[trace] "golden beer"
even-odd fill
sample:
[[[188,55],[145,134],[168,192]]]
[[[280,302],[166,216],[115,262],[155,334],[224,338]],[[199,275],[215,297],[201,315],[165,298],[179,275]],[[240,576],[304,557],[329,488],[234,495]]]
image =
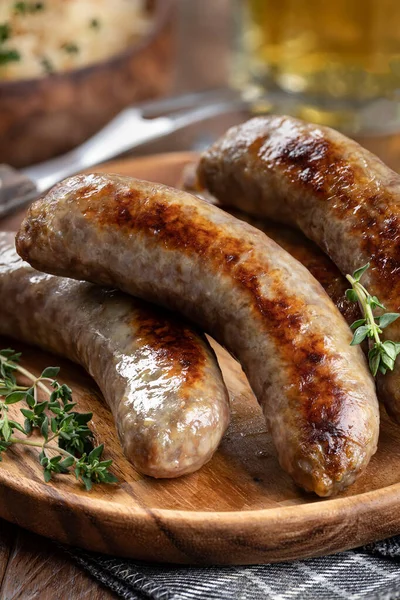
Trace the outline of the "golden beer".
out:
[[[247,58],[246,66],[249,77],[267,89],[272,84],[284,91],[314,98],[327,98],[360,102],[383,97],[394,99],[400,87],[400,0],[243,0],[242,6],[246,12],[242,26],[243,47]]]

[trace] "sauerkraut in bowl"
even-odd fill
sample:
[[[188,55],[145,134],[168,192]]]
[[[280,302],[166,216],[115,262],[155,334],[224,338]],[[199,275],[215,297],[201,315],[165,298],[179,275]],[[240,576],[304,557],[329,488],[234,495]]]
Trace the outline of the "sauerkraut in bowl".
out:
[[[146,0],[58,0],[26,1],[0,0],[0,80],[30,79],[43,77],[50,74],[78,69],[103,60],[118,54],[147,34],[151,28],[152,20],[146,8]]]

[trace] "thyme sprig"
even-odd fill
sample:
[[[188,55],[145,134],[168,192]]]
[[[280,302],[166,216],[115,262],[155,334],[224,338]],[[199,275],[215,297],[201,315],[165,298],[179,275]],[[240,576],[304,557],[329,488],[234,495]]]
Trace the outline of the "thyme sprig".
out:
[[[385,310],[385,307],[376,296],[371,296],[368,291],[360,282],[362,276],[371,265],[368,263],[357,270],[351,275],[346,275],[346,279],[353,285],[351,289],[346,290],[346,297],[353,302],[358,302],[362,311],[363,318],[357,320],[350,326],[354,333],[351,345],[356,345],[362,343],[366,338],[370,338],[370,347],[368,355],[369,365],[371,371],[374,377],[379,372],[386,375],[387,370],[393,370],[396,359],[400,352],[400,343],[388,340],[382,342],[380,338],[383,329],[400,317],[400,313],[383,313],[378,316],[374,315],[373,311],[377,308]]]
[[[0,350],[0,455],[13,445],[18,444],[40,448],[39,461],[44,471],[44,480],[48,483],[54,474],[65,474],[74,471],[76,479],[82,481],[88,491],[94,483],[112,483],[117,481],[114,475],[108,471],[113,460],[101,460],[104,448],[103,444],[93,448],[93,434],[88,425],[93,413],[79,413],[74,410],[76,404],[72,400],[72,390],[65,384],[61,384],[55,379],[59,372],[59,367],[47,367],[38,377],[19,364],[21,354],[11,349]],[[19,409],[25,419],[23,425],[9,417],[9,406],[23,401],[26,407]],[[31,382],[30,386],[20,385],[15,377],[19,373]],[[42,401],[39,396],[40,392],[48,397]],[[32,439],[32,432],[40,433]],[[24,437],[18,436],[16,432],[22,433]]]

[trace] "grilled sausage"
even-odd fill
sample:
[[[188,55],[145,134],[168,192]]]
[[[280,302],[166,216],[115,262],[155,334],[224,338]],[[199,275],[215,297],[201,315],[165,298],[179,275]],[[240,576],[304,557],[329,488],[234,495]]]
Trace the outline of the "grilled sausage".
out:
[[[19,258],[15,251],[13,234],[0,233],[0,333],[63,355],[84,366],[97,382],[113,414],[123,449],[127,457],[140,472],[155,477],[176,477],[196,470],[209,460],[216,449],[229,421],[229,404],[227,392],[214,354],[204,337],[165,311],[115,291],[102,289],[91,284],[52,276],[37,272]]]
[[[303,266],[261,232],[221,210],[182,191],[117,175],[92,174],[72,177],[53,188],[46,196],[32,205],[17,236],[17,251],[34,266],[47,271],[109,285],[175,309],[192,319],[227,347],[239,359],[262,406],[282,467],[292,475],[298,484],[325,497],[346,487],[364,470],[377,445],[379,417],[374,387],[360,347],[350,347],[351,334],[347,325],[320,285]]]
[[[198,171],[199,179],[221,203],[237,207],[253,215],[267,217],[298,228],[325,251],[344,274],[350,273],[370,261],[371,267],[363,277],[363,282],[372,295],[377,295],[389,312],[400,312],[400,176],[383,164],[379,159],[356,143],[328,127],[317,126],[289,117],[268,116],[254,119],[232,129],[203,155]],[[400,424],[400,359],[393,371],[377,377],[378,393],[392,417]],[[400,319],[383,331],[382,338],[400,342]]]
[[[223,206],[229,213],[259,229],[283,248],[297,260],[302,263],[319,282],[337,307],[349,325],[361,317],[358,305],[348,300],[345,295],[346,289],[350,286],[336,266],[319,247],[307,238],[298,230],[264,219],[260,219],[240,210],[227,206]],[[208,190],[201,186],[196,176],[196,163],[190,163],[184,168],[180,187],[218,206],[218,200],[209,194]]]

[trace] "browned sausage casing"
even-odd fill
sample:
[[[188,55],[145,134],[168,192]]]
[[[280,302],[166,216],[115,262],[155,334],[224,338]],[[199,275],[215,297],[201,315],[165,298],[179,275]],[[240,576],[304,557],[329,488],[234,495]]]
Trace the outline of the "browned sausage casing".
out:
[[[347,324],[320,285],[303,266],[260,231],[187,193],[163,186],[116,175],[93,174],[68,178],[31,206],[17,236],[17,251],[34,266],[50,272],[115,286],[130,293],[176,309],[196,321],[238,357],[263,408],[282,465],[302,487],[325,497],[344,488],[364,470],[377,445],[379,417],[373,382],[360,347],[350,347],[351,334]]]
[[[288,252],[297,260],[303,264],[320,283],[348,323],[351,324],[361,316],[358,305],[348,300],[345,295],[346,290],[349,284],[338,268],[320,248],[307,238],[297,229],[264,219],[260,219],[240,210],[227,206],[223,206],[229,213],[259,229]],[[194,194],[214,204],[218,204],[217,199],[209,194],[208,190],[201,186],[196,176],[196,163],[189,163],[184,169],[181,184],[182,189]]]
[[[155,477],[174,477],[192,472],[208,461],[216,449],[229,422],[229,400],[215,356],[204,336],[194,331],[192,327],[162,309],[112,290],[105,290],[91,284],[39,273],[22,261],[15,251],[13,234],[0,233],[0,333],[63,355],[83,365],[97,382],[113,414],[123,449],[127,457],[140,472]]]
[[[370,261],[371,267],[364,275],[363,282],[372,295],[377,295],[389,312],[400,312],[400,176],[388,168],[375,156],[355,142],[329,128],[310,124],[291,117],[268,116],[253,119],[231,130],[203,155],[198,171],[199,179],[221,203],[237,207],[251,214],[270,218],[297,227],[324,250],[344,274],[350,273]],[[400,362],[398,359],[394,371],[378,376],[378,392],[391,416],[400,423]],[[400,319],[383,331],[382,338],[400,342]]]

